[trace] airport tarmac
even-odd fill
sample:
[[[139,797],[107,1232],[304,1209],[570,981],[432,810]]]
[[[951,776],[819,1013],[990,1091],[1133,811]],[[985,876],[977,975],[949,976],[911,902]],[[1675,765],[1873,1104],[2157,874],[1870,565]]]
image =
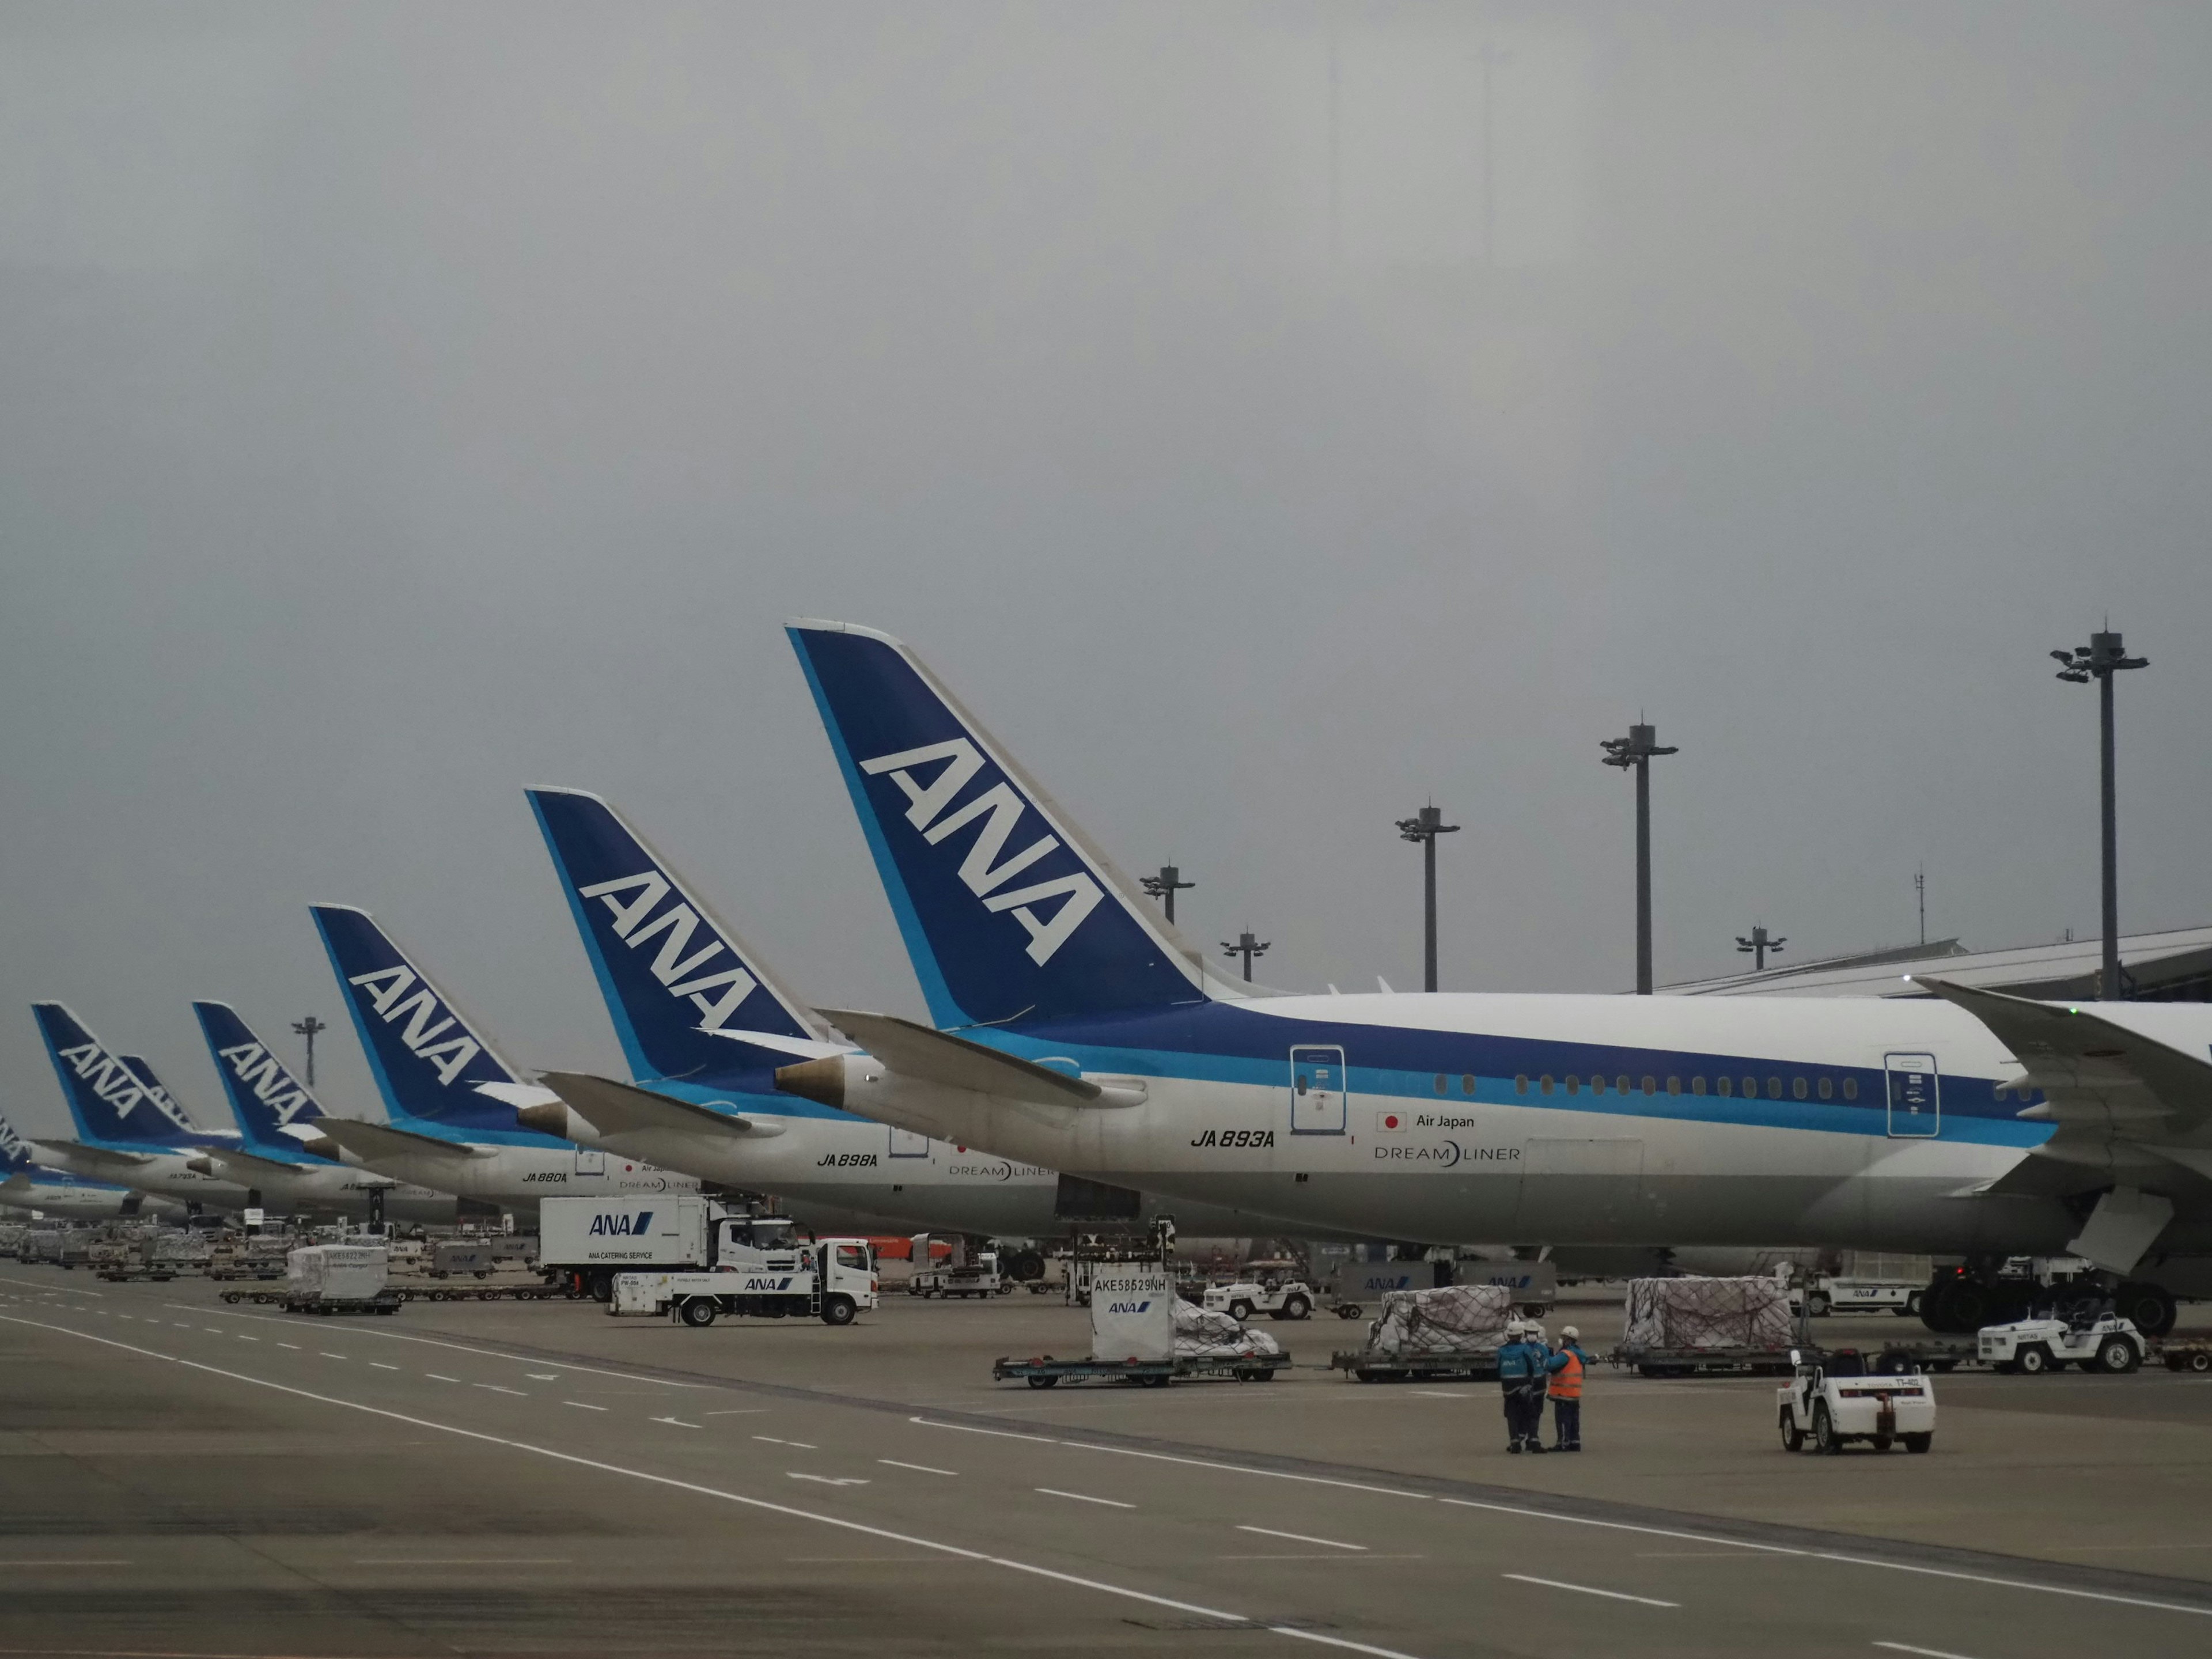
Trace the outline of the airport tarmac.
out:
[[[264,1656],[652,1652],[1509,1655],[1771,1653],[2075,1656],[2093,1644],[2212,1651],[2212,1382],[2174,1376],[1942,1378],[1936,1452],[1789,1456],[1776,1441],[1771,1381],[1658,1381],[1596,1373],[1581,1456],[1507,1456],[1494,1386],[1360,1386],[1318,1367],[1361,1328],[1332,1319],[1267,1326],[1303,1363],[1281,1382],[1032,1390],[988,1381],[995,1354],[1085,1351],[1087,1316],[1038,1297],[957,1304],[896,1299],[842,1331],[809,1322],[725,1322],[707,1331],[609,1318],[588,1304],[411,1305],[392,1318],[308,1318],[221,1302],[212,1284],[106,1285],[58,1268],[0,1267],[0,1505],[6,1654]],[[1599,1347],[1618,1325],[1608,1298],[1561,1310]],[[1820,1322],[1828,1339],[1892,1322],[1836,1319]]]

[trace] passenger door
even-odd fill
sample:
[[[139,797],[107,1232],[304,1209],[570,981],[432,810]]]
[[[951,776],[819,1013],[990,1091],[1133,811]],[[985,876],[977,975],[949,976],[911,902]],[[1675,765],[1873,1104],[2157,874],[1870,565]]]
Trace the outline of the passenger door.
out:
[[[1924,1053],[1891,1053],[1885,1055],[1887,1096],[1887,1133],[1891,1138],[1936,1138],[1941,1133],[1940,1076],[1935,1055]]]
[[[930,1156],[930,1139],[927,1136],[893,1127],[888,1129],[888,1156],[892,1158],[926,1158]]]
[[[1340,1047],[1302,1046],[1290,1050],[1292,1089],[1291,1127],[1293,1133],[1344,1133],[1346,1129],[1346,1107],[1344,1051]]]

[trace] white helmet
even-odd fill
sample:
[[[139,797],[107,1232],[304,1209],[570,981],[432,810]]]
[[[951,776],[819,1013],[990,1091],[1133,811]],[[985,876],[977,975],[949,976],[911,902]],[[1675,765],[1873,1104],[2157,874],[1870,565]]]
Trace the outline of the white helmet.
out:
[[[1567,1340],[1578,1340],[1579,1334],[1577,1328],[1569,1325],[1562,1328],[1561,1334],[1562,1338]]]

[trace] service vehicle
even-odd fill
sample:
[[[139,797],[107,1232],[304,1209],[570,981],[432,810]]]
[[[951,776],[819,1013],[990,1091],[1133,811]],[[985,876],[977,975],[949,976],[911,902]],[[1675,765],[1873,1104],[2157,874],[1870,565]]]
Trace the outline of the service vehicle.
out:
[[[714,1268],[702,1272],[622,1273],[606,1309],[613,1316],[659,1315],[694,1328],[709,1327],[720,1316],[769,1317],[813,1316],[834,1327],[851,1324],[860,1311],[878,1307],[879,1283],[871,1249],[865,1238],[850,1237],[755,1245],[733,1233],[723,1235]]]
[[[916,1270],[909,1278],[907,1293],[921,1297],[984,1298],[1012,1293],[1016,1281],[1001,1274],[1000,1257],[995,1250],[980,1251],[972,1261],[960,1266],[933,1266]]]
[[[1791,1286],[1790,1299],[1793,1310],[1799,1309],[1817,1318],[1836,1313],[1887,1312],[1899,1317],[1918,1317],[1927,1287],[1924,1284],[1821,1276],[1808,1286]]]
[[[2035,1317],[1983,1328],[1977,1334],[1977,1358],[2000,1372],[2040,1375],[2074,1362],[2086,1371],[2127,1374],[2139,1368],[2146,1350],[2146,1340],[2130,1320],[2108,1313],[2071,1318]]]
[[[1809,1443],[1818,1451],[1833,1455],[1851,1441],[1869,1441],[1875,1451],[1887,1451],[1900,1441],[1910,1453],[1924,1454],[1932,1449],[1936,1420],[1936,1405],[1931,1380],[1919,1373],[1895,1376],[1871,1374],[1863,1356],[1850,1350],[1817,1355],[1808,1360],[1795,1349],[1790,1356],[1795,1372],[1789,1384],[1778,1390],[1777,1401],[1781,1441],[1785,1451],[1800,1451]]]
[[[1264,1277],[1210,1285],[1205,1290],[1200,1305],[1209,1312],[1224,1312],[1240,1322],[1248,1322],[1261,1312],[1276,1320],[1302,1321],[1310,1316],[1316,1297],[1311,1288],[1302,1279]]]
[[[2161,1347],[2160,1358],[2168,1370],[2200,1374],[2212,1373],[2212,1342],[2200,1338],[2179,1341],[2169,1341]]]
[[[678,1194],[600,1198],[550,1198],[540,1201],[538,1269],[546,1281],[605,1303],[611,1298],[617,1274],[641,1271],[684,1272],[714,1267],[725,1240],[737,1238],[747,1243],[788,1243],[793,1233],[789,1218],[751,1217],[697,1194]]]

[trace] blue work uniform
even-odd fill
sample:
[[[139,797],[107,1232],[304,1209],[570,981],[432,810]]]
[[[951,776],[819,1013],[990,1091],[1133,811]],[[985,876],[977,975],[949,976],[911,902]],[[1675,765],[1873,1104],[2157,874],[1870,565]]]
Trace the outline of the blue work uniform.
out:
[[[1506,1344],[1498,1350],[1498,1375],[1509,1435],[1509,1452],[1542,1451],[1540,1428],[1549,1351],[1544,1345],[1522,1340]]]

